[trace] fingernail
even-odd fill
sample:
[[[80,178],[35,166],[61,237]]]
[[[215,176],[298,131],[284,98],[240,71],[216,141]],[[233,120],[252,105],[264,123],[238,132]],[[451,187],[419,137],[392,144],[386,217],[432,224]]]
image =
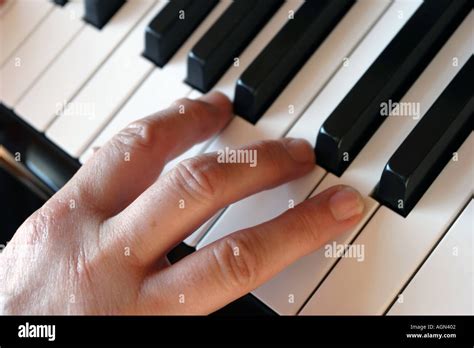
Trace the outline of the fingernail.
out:
[[[314,162],[314,152],[312,146],[307,141],[302,139],[287,138],[282,140],[283,144],[292,158],[297,162],[304,163],[310,162]]]
[[[222,93],[217,91],[213,91],[202,96],[198,99],[200,100],[213,105],[226,111],[230,111],[231,109],[232,104],[229,99],[226,95]]]
[[[340,221],[344,221],[363,212],[364,206],[363,200],[360,194],[354,189],[348,186],[344,186],[332,195],[329,200],[329,206],[332,214],[335,220]]]
[[[223,117],[222,119],[229,120],[233,116],[232,107],[232,103],[227,96],[223,93],[216,91],[215,91],[205,94],[198,99],[202,101],[212,105],[219,110],[219,115]]]

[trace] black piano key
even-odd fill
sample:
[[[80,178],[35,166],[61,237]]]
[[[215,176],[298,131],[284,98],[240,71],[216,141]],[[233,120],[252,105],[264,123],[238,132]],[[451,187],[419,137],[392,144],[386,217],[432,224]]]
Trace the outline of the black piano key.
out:
[[[99,29],[101,29],[120,8],[125,2],[125,0],[85,0],[85,11],[84,20],[91,24]]]
[[[472,129],[474,102],[472,90],[472,81],[474,81],[474,59],[472,56],[444,91],[396,151],[390,159],[384,169],[375,196],[380,202],[404,216],[408,214],[438,175],[470,133]]]
[[[315,150],[318,164],[339,177],[354,159],[362,148],[382,123],[386,116],[381,115],[382,105],[398,102],[470,11],[471,5],[470,0],[427,0],[419,8],[337,107],[323,124],[317,138]]]
[[[235,57],[239,55],[258,33],[280,7],[283,3],[283,0],[236,0],[232,4],[191,50],[188,56],[188,72],[186,80],[188,84],[204,93],[208,92],[225,72],[232,63]]]
[[[60,6],[64,6],[68,1],[69,0],[53,0],[54,3]]]
[[[235,93],[234,107],[235,113],[255,124],[258,120],[319,46],[355,2],[354,0],[342,0],[336,1],[321,0],[317,1],[306,1],[296,13],[294,19],[290,19],[286,24],[245,71],[237,82]]]
[[[197,27],[217,4],[219,0],[173,0],[168,3],[156,16],[150,23],[146,29],[145,34],[145,49],[143,55],[160,67],[163,67]]]

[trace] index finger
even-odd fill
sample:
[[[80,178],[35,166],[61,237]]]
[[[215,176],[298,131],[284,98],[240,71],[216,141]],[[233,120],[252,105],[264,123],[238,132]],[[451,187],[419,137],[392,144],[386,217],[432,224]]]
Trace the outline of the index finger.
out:
[[[214,92],[195,100],[185,99],[178,100],[174,105],[167,109],[132,123],[116,135],[87,161],[69,184],[80,188],[82,194],[87,197],[88,203],[92,204],[108,216],[114,215],[126,207],[155,181],[168,161],[178,156],[197,143],[201,142],[217,132],[226,125],[232,116],[232,105],[226,96],[220,93]]]

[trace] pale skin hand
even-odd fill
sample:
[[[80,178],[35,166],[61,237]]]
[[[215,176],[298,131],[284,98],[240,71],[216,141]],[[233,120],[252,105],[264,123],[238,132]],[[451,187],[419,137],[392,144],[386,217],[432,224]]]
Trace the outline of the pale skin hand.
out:
[[[363,205],[360,195],[352,189],[342,186],[331,188],[270,221],[232,234],[188,256],[171,266],[165,257],[169,251],[221,208],[259,191],[271,188],[308,173],[314,166],[314,155],[310,144],[301,140],[268,141],[246,146],[257,150],[258,165],[218,163],[216,154],[205,154],[183,162],[166,174],[159,177],[164,164],[195,144],[209,137],[224,127],[231,119],[231,103],[222,95],[214,92],[198,101],[180,100],[168,109],[137,122],[122,131],[98,151],[57,194],[25,221],[0,256],[0,314],[208,314],[251,291],[299,258],[319,248],[356,224],[362,215]],[[185,115],[179,113],[179,105],[185,105]],[[184,199],[185,209],[179,207]]]

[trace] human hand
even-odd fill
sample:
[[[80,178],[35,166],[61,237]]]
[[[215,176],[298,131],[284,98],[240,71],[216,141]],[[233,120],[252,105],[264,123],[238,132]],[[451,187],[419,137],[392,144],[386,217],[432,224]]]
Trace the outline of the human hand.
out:
[[[165,256],[168,252],[220,209],[245,197],[304,175],[314,167],[314,152],[308,142],[293,139],[259,142],[245,148],[258,150],[258,165],[253,168],[246,164],[218,163],[216,153],[205,154],[182,162],[163,176],[158,176],[166,162],[220,130],[232,117],[232,105],[222,94],[212,93],[196,101],[182,99],[168,109],[134,123],[119,133],[90,159],[69,182],[24,223],[0,255],[0,313],[7,314],[209,314],[254,289],[299,258],[317,249],[340,233],[354,226],[360,219],[363,208],[362,198],[355,190],[343,186],[333,187],[289,210],[271,221],[237,232],[217,241],[171,265]],[[178,113],[178,105],[185,105],[185,115]],[[186,209],[179,208],[184,199]]]

